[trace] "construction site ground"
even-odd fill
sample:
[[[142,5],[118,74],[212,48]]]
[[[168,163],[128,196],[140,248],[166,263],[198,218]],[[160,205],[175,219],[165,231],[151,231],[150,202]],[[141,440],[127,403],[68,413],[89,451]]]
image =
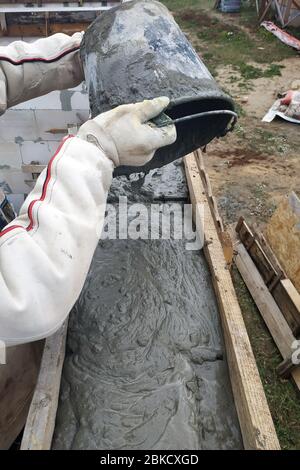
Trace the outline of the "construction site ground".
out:
[[[214,0],[165,0],[163,1],[174,14],[176,19],[221,87],[230,94],[236,103],[239,116],[238,124],[233,132],[225,138],[215,141],[208,146],[205,161],[223,220],[228,225],[234,225],[242,214],[249,223],[259,223],[262,227],[270,218],[282,196],[300,188],[300,134],[298,125],[288,123],[279,119],[267,124],[261,121],[263,117],[275,100],[278,93],[283,92],[290,88],[293,82],[300,79],[300,58],[296,51],[285,45],[259,25],[255,9],[255,2],[247,2],[239,14],[223,14],[213,9]],[[291,382],[279,378],[275,369],[282,359],[251,297],[238,272],[234,268],[233,277],[239,300],[280,442],[283,449],[300,449],[300,400]],[[290,30],[291,33],[299,37],[300,30]]]

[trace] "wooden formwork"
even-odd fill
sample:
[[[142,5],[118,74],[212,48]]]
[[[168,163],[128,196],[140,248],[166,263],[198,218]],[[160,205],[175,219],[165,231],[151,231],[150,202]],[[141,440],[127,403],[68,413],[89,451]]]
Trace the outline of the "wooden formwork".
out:
[[[197,152],[185,157],[185,168],[190,195],[195,217],[199,206],[204,206],[204,253],[210,268],[215,292],[217,298],[222,324],[230,376],[233,392],[245,449],[266,450],[273,450],[280,449],[279,443],[253,353],[250,342],[232,281],[228,265],[225,258],[221,241],[216,227],[216,223],[211,210],[199,168],[199,157]]]

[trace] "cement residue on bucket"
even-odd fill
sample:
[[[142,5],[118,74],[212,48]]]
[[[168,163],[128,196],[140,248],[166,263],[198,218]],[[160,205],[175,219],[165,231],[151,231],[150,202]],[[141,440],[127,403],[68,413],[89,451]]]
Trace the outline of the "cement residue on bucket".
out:
[[[152,160],[141,168],[145,172],[171,162],[209,143],[212,139],[225,135],[233,117],[222,113],[222,111],[234,111],[234,105],[231,99],[220,89],[203,62],[166,7],[159,2],[151,0],[136,0],[121,4],[117,7],[104,12],[90,25],[85,34],[81,46],[81,55],[89,96],[92,117],[121,105],[136,102],[161,96],[168,96],[171,101],[166,113],[171,119],[190,118],[176,123],[177,139],[175,143],[157,150]],[[115,169],[116,175],[127,175],[135,172],[136,168],[129,166],[121,166]],[[221,113],[200,117],[199,113],[212,111]],[[193,115],[199,117],[191,119]]]

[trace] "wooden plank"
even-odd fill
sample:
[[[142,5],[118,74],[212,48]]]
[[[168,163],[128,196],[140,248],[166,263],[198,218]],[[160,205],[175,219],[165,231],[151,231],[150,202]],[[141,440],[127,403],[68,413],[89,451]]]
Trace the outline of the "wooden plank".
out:
[[[287,321],[294,335],[297,337],[300,335],[300,295],[293,285],[289,279],[281,279],[276,286],[272,289],[271,293],[275,300],[282,313]]]
[[[198,166],[204,187],[205,187],[206,193],[210,206],[212,212],[216,222],[217,228],[220,232],[224,232],[224,226],[220,215],[218,210],[217,199],[213,196],[211,184],[209,176],[205,168],[204,162],[203,155],[200,149],[195,152],[195,157],[197,161]]]
[[[6,364],[0,364],[0,449],[3,450],[7,449],[12,445],[24,426],[34,391],[38,375],[42,352],[43,342],[39,342],[31,343],[7,348],[6,357]]]
[[[21,445],[21,450],[50,450],[51,446],[54,429],[59,396],[62,369],[65,355],[65,350],[68,320],[66,320],[61,328],[53,335],[46,339],[40,370],[36,387],[29,411]]]
[[[292,347],[295,340],[295,338],[290,329],[279,308],[266,286],[254,263],[242,243],[238,242],[235,246],[236,255],[235,260],[236,265],[264,320],[284,360],[291,357],[294,351]],[[291,374],[299,391],[300,389],[300,367],[298,366]]]
[[[224,231],[219,234],[220,239],[222,246],[224,255],[227,265],[231,266],[233,259],[234,252],[233,247],[233,246],[230,234],[228,232]]]
[[[219,213],[218,207],[217,200],[213,195],[212,188],[209,176],[205,168],[203,156],[201,151],[199,148],[194,154],[197,161],[198,167],[202,181],[214,220],[219,237],[222,245],[225,258],[229,267],[232,263],[233,257],[233,247],[230,235],[226,231],[224,227],[222,219]]]
[[[266,227],[264,232],[267,240],[274,253],[285,271],[288,277],[292,282],[298,291],[300,293],[300,264],[299,260],[300,246],[300,200],[294,191],[286,198],[284,198],[277,208]]]
[[[296,9],[300,10],[300,4],[297,0],[293,0],[292,2]]]
[[[236,227],[236,231],[244,245],[258,269],[266,284],[269,285],[277,276],[281,277],[283,272],[278,271],[263,249],[259,241],[248,225],[241,216]]]
[[[281,282],[281,283],[288,294],[290,298],[294,304],[300,315],[300,295],[292,283],[289,279],[283,279]]]
[[[8,25],[6,30],[5,36],[14,37],[42,37],[47,35],[46,32],[49,35],[59,32],[71,35],[79,31],[85,31],[89,25],[89,23],[56,23],[58,24],[52,23],[54,24],[48,24],[48,28],[46,28],[46,24],[38,25],[40,24],[30,24],[32,25],[24,24],[18,24]],[[4,36],[1,30],[0,35]],[[45,30],[48,29],[48,31]]]
[[[221,243],[216,230],[215,225],[206,196],[205,191],[194,154],[189,154],[184,160],[188,185],[193,208],[194,216],[197,210],[197,204],[202,204],[204,208],[204,230],[205,242],[204,251],[211,271],[214,287],[220,310],[229,368],[235,403],[239,419],[245,449],[279,449],[280,447],[259,374],[232,281],[224,256]]]
[[[273,252],[264,235],[261,231],[256,224],[253,224],[251,228],[254,236],[259,242],[262,249],[270,261],[276,272],[277,273],[283,273],[283,277],[286,278],[287,276],[282,266]]]
[[[284,358],[287,358],[291,356],[293,351],[291,346],[295,339],[291,332],[291,331],[278,306],[269,291],[255,265],[242,243],[238,243],[235,246],[236,257],[235,258],[235,262],[250,292],[254,299],[257,306],[260,311],[271,334],[279,350]]]
[[[287,0],[286,4],[285,5],[281,5],[281,7],[285,7],[285,11],[283,20],[285,25],[288,23],[290,17],[291,9],[293,1],[294,0]]]
[[[279,3],[278,4],[278,0],[273,0],[273,3],[277,12],[278,18],[283,28],[285,25],[284,20],[282,14]]]
[[[282,282],[285,275],[280,264],[272,251],[265,238],[258,228],[250,229],[245,220],[241,217],[238,222],[236,229],[240,238],[252,259],[272,295],[276,301],[281,311],[288,323],[294,335],[297,336],[300,334],[300,321],[299,300],[300,296],[295,289],[290,280],[286,279],[286,282]],[[291,299],[290,292],[293,297]]]
[[[262,2],[262,6],[260,10],[259,23],[261,23],[264,19],[273,2],[273,0],[267,0],[269,1],[264,1]]]

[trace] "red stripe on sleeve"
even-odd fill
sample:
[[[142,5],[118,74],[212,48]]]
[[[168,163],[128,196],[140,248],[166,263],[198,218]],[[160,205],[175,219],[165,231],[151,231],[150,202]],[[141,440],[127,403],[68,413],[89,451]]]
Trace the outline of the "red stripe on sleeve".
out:
[[[9,57],[5,56],[0,56],[0,60],[6,61],[12,64],[13,65],[22,65],[23,63],[32,62],[41,62],[50,63],[59,60],[69,53],[74,52],[80,49],[80,46],[74,46],[76,47],[69,48],[59,53],[58,55],[47,58],[37,57],[27,57],[19,60],[15,60]]]
[[[53,156],[50,160],[47,166],[47,172],[45,181],[43,185],[42,194],[40,198],[34,200],[29,204],[28,211],[28,217],[30,221],[29,225],[26,228],[22,226],[18,225],[13,225],[5,229],[0,232],[0,238],[11,231],[17,228],[23,228],[28,232],[33,229],[34,225],[33,212],[34,205],[38,202],[44,201],[47,193],[47,189],[52,176],[51,172],[53,163],[60,151],[66,141],[75,136],[69,135],[64,138]]]

